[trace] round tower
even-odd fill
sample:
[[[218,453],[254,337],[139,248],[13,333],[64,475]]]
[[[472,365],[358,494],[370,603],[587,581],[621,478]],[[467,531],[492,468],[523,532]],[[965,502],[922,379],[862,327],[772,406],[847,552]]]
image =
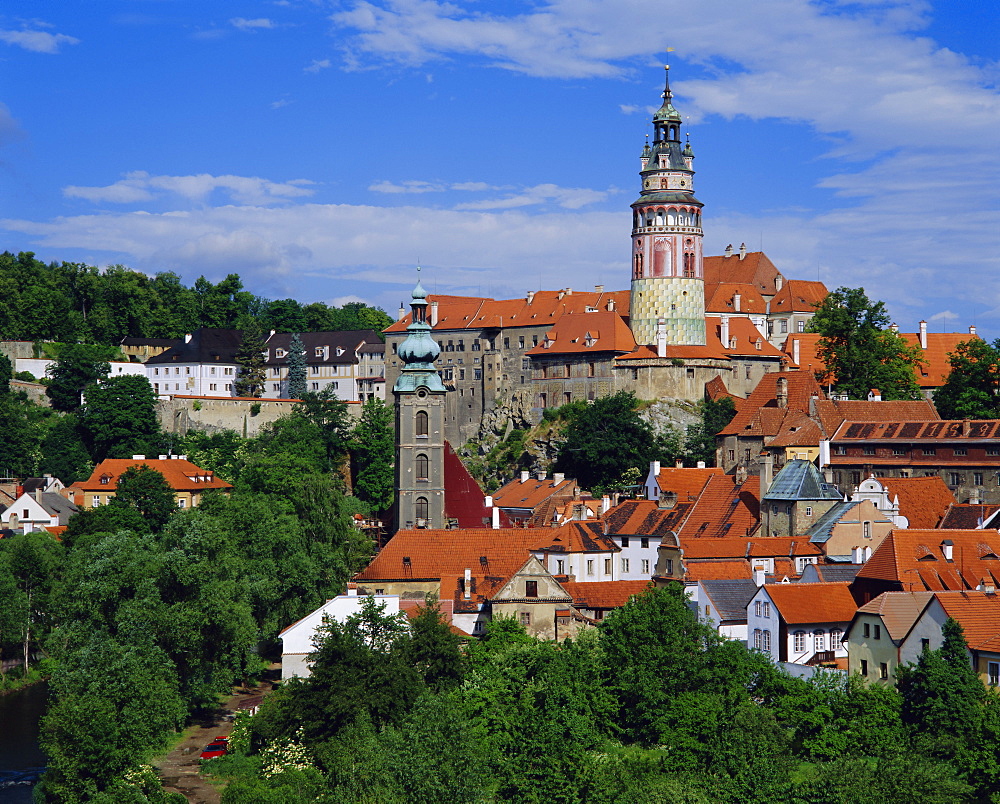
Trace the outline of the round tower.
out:
[[[633,211],[630,323],[636,342],[641,345],[657,344],[658,325],[663,321],[668,345],[702,345],[706,344],[704,285],[701,216],[702,204],[693,194],[693,154],[689,144],[682,143],[682,118],[673,105],[668,66],[662,105],[653,116],[653,142],[644,147],[641,158],[641,195],[631,206]]]

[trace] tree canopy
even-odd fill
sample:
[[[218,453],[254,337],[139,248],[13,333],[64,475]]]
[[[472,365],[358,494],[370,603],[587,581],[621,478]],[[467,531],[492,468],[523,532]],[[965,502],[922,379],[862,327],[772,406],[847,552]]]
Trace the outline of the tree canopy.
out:
[[[817,380],[825,383],[828,374],[832,376],[835,390],[854,399],[866,399],[872,389],[880,390],[883,399],[917,399],[920,393],[915,376],[915,368],[922,363],[919,348],[910,345],[899,335],[888,328],[890,320],[883,301],[870,301],[862,288],[841,287],[826,296],[809,324],[809,331],[821,334],[817,352],[827,371],[817,373]]]
[[[1000,419],[1000,338],[992,343],[976,338],[959,343],[954,353],[948,355],[950,371],[945,383],[934,393],[934,403],[943,419]]]

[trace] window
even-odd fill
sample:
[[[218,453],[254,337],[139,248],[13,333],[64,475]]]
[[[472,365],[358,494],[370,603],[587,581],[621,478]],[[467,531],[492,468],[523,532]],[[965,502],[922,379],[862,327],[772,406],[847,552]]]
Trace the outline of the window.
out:
[[[988,447],[985,451],[986,456],[1000,456],[1000,448],[996,447]]]
[[[863,521],[863,538],[868,539],[872,539],[872,523],[869,521]]]
[[[994,662],[988,662],[988,682],[990,686],[1000,686],[1000,663]]]
[[[621,548],[625,548],[629,546],[629,537],[625,536],[624,536],[622,537],[621,538]]]
[[[842,445],[836,445],[834,451],[836,455],[847,455],[847,450],[846,446]]]
[[[186,506],[186,500],[183,498],[181,498],[177,500],[177,507],[180,508],[185,508]]]
[[[612,559],[608,558],[604,560],[604,571],[605,575],[612,575]]]
[[[860,660],[860,675],[867,677],[868,673],[868,664],[867,660]]]
[[[525,627],[529,627],[531,623],[531,614],[528,612],[520,612],[520,624]]]
[[[417,411],[415,417],[415,434],[419,437],[428,437],[428,415],[426,411]]]
[[[877,453],[873,446],[864,446],[863,450],[863,454],[869,456],[873,456]]]
[[[768,618],[771,616],[770,603],[764,600],[763,605],[763,617]]]
[[[525,596],[531,598],[538,598],[538,582],[534,580],[529,580],[525,582]]]
[[[810,506],[806,506],[805,509],[805,516],[810,518],[813,514],[813,508]]]
[[[510,339],[508,338],[504,338],[503,343],[505,349],[509,349],[510,347]]]
[[[589,362],[587,365],[587,377],[595,377],[595,363]]]
[[[924,637],[921,641],[921,650],[926,651],[930,650],[930,640]]]
[[[830,634],[830,650],[835,651],[840,650],[842,646],[843,633],[838,629],[831,629]]]
[[[805,321],[799,320],[797,323],[797,332],[799,333],[803,333],[805,328]]]
[[[650,572],[650,562],[648,559],[644,559],[641,561],[642,571],[641,569],[643,575],[648,575]]]
[[[594,560],[587,560],[586,565],[587,571],[587,575],[591,576],[594,575]]]
[[[793,635],[793,651],[797,653],[801,653],[805,651],[805,631],[796,631]]]
[[[629,558],[621,558],[621,571],[623,574],[629,572]]]
[[[818,629],[813,633],[814,643],[814,651],[818,652],[826,650],[826,635],[824,631]]]
[[[870,623],[865,622],[863,625],[863,636],[868,639],[871,635],[871,627]]]
[[[962,482],[962,474],[955,472],[949,472],[949,485],[960,485]]]
[[[273,383],[272,385],[272,389],[275,393],[280,391],[280,384],[278,383]]]
[[[880,640],[881,634],[881,626],[878,624],[874,624],[874,640]]]
[[[753,648],[757,650],[762,650],[762,633],[760,629],[755,629],[753,633]]]
[[[728,461],[731,462],[735,461],[735,451],[734,449],[730,449],[727,451]]]
[[[893,454],[896,456],[901,456],[906,454],[907,450],[903,447],[898,447],[893,447]]]
[[[649,541],[648,537],[640,537],[640,547],[645,549],[649,547]]]
[[[217,389],[217,384],[215,383],[210,383],[209,386],[209,390],[212,391],[216,391]]]
[[[560,559],[556,561],[557,575],[561,575],[565,574],[565,568],[564,564],[565,564],[564,560]]]
[[[771,634],[769,630],[762,630],[762,649],[766,652],[770,652],[771,648]]]
[[[936,447],[924,447],[922,450],[923,455],[936,455]]]
[[[320,372],[318,366],[312,366],[310,370],[311,375],[314,376],[318,376]]]
[[[547,404],[547,396],[544,392],[539,394],[539,407],[546,408]]]
[[[415,462],[416,479],[419,481],[427,481],[429,478],[429,460],[427,454],[417,454]]]
[[[473,379],[478,380],[482,380],[482,369],[478,368],[473,369]]]
[[[756,600],[754,606],[754,612],[756,617],[762,617],[762,601]]]
[[[665,573],[668,577],[673,575],[673,559],[665,559]]]
[[[973,484],[979,486],[983,485],[983,473],[979,472],[973,472]]]
[[[426,497],[418,497],[415,501],[415,515],[418,520],[426,520],[429,515],[429,504]]]
[[[788,332],[788,323],[787,319],[781,319],[779,322],[779,332],[783,334]]]
[[[523,350],[525,347],[525,340],[524,336],[520,336],[518,340],[518,348]]]
[[[315,391],[319,391],[319,383],[317,382],[312,382],[311,385],[311,389]]]
[[[967,456],[967,449],[963,447],[956,447],[953,451],[953,455],[958,456]]]

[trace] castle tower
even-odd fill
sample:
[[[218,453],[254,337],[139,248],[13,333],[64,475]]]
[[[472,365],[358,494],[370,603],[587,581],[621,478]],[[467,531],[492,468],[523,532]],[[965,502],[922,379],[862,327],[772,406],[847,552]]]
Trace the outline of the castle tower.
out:
[[[427,320],[427,294],[418,281],[411,300],[412,320],[407,329],[408,335],[396,352],[403,365],[394,386],[396,438],[396,527],[401,528],[445,528],[444,459],[445,387],[433,363],[441,351],[431,334],[431,326]]]
[[[672,104],[672,95],[669,85],[669,66],[662,105],[653,116],[654,137],[652,146],[647,142],[641,157],[642,194],[633,204],[631,309],[630,324],[637,343],[643,345],[656,344],[658,322],[664,321],[667,343],[673,345],[702,345],[706,343],[701,211],[703,205],[693,195],[693,151],[681,141],[681,116]]]

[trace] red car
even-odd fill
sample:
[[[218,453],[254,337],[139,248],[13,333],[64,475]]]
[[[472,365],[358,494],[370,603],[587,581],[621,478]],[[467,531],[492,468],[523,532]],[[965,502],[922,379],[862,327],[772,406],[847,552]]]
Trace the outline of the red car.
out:
[[[209,759],[225,755],[228,751],[228,738],[224,736],[215,738],[200,754],[200,760]]]

